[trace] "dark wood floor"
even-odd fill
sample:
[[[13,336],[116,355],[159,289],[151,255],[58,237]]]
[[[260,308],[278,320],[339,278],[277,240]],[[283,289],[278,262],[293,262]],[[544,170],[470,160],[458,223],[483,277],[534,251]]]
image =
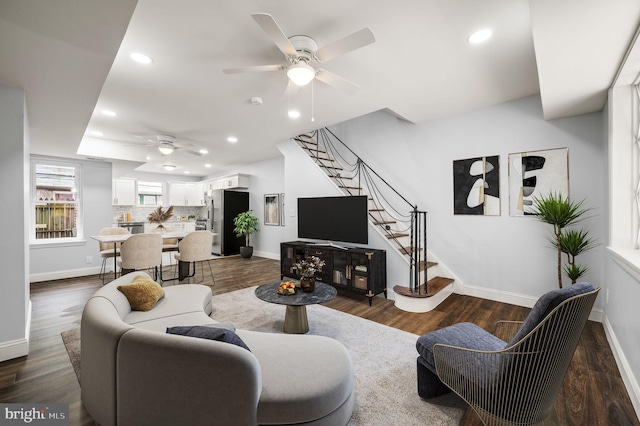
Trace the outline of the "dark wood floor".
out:
[[[31,299],[33,306],[29,356],[0,363],[0,402],[49,403],[68,403],[70,407],[70,425],[93,424],[81,402],[80,389],[60,336],[62,331],[79,327],[81,312],[86,301],[102,284],[95,276],[31,284]],[[640,425],[624,386],[601,324],[589,321],[581,340],[569,371],[563,382],[556,406],[560,425]],[[467,296],[453,295],[430,313],[410,313],[398,310],[390,300],[375,297],[373,307],[368,305],[366,298],[341,295],[323,305],[419,335],[455,323],[465,321],[473,322],[490,331],[499,319],[521,320],[525,318],[529,309]],[[279,262],[257,257],[246,259],[230,257],[213,260],[216,285],[212,287],[213,294],[219,294],[279,279]],[[462,420],[465,425],[478,424],[477,418],[471,414]],[[204,284],[212,284],[206,268]]]

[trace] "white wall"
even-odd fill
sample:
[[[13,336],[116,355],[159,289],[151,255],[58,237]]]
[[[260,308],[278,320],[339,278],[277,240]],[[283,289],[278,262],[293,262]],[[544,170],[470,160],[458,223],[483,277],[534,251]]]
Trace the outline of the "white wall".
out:
[[[280,242],[285,241],[284,237],[285,227],[281,226],[264,225],[264,194],[279,194],[285,192],[283,167],[284,169],[284,161],[283,157],[276,157],[276,158],[248,165],[240,168],[234,172],[250,175],[249,192],[250,193],[249,206],[253,211],[254,215],[259,219],[259,232],[250,236],[250,245],[254,247],[254,255],[275,259],[280,259]]]
[[[82,206],[84,222],[84,241],[79,243],[50,245],[33,245],[30,250],[30,267],[31,281],[33,282],[77,276],[97,274],[102,261],[99,254],[99,246],[97,241],[91,239],[90,236],[97,235],[100,229],[111,226],[112,218],[111,194],[112,190],[111,177],[111,162],[77,161],[82,164]],[[91,256],[92,262],[86,263],[87,256]]]
[[[30,309],[28,270],[29,260],[28,241],[29,207],[27,203],[29,188],[29,158],[28,129],[25,102],[25,91],[21,89],[0,85],[0,179],[3,183],[4,217],[0,224],[0,230],[5,242],[0,250],[0,267],[2,271],[0,282],[0,361],[10,359],[28,354],[29,325]]]
[[[460,280],[470,293],[515,295],[533,303],[542,293],[557,288],[555,252],[547,246],[552,227],[529,217],[510,217],[508,209],[508,184],[507,161],[509,153],[567,147],[569,152],[570,195],[573,200],[587,199],[587,206],[594,208],[594,217],[584,224],[590,227],[592,236],[602,242],[604,234],[606,147],[603,136],[602,114],[598,113],[550,121],[544,121],[539,95],[526,98],[446,118],[419,124],[411,124],[379,111],[335,126],[333,132],[378,173],[410,201],[428,212],[428,232],[429,248]],[[452,164],[454,160],[488,155],[500,155],[501,216],[491,217],[453,215],[453,189]],[[579,260],[591,267],[584,279],[600,287],[604,281],[603,250],[601,246],[580,256]],[[394,284],[395,277],[389,275],[389,281]]]

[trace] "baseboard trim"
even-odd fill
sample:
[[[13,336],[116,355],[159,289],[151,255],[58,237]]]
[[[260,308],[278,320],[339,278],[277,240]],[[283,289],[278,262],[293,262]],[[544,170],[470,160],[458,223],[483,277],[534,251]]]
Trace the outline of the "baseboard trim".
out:
[[[29,352],[29,341],[31,321],[32,305],[30,299],[28,303],[27,321],[25,329],[25,338],[18,339],[11,341],[0,343],[0,362],[6,361],[12,359],[27,356]]]
[[[506,303],[529,308],[533,307],[538,298],[520,294],[499,290],[485,288],[476,286],[466,285],[455,286],[454,289],[462,294],[481,298],[499,302]],[[593,308],[589,316],[589,320],[598,322],[602,322],[604,314],[603,310],[599,308]]]
[[[602,324],[610,346],[612,350],[615,359],[622,378],[637,416],[640,420],[640,386],[615,334],[612,326],[605,314],[603,314],[603,319]]]
[[[280,260],[280,254],[278,253],[273,253],[261,251],[254,251],[254,255],[260,257],[276,260]]]
[[[64,279],[92,275],[97,275],[100,271],[100,267],[89,267],[91,268],[86,268],[70,270],[57,271],[42,273],[34,274],[30,274],[30,282],[40,282],[60,279]]]

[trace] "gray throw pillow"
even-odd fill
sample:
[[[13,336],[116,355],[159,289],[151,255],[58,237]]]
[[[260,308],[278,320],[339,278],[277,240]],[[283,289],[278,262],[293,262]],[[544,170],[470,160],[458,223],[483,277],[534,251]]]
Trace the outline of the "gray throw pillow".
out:
[[[241,338],[233,331],[228,329],[228,325],[223,325],[223,327],[217,327],[213,325],[201,326],[182,326],[168,327],[166,331],[169,334],[173,334],[219,341],[233,344],[241,347],[249,351],[251,351]]]

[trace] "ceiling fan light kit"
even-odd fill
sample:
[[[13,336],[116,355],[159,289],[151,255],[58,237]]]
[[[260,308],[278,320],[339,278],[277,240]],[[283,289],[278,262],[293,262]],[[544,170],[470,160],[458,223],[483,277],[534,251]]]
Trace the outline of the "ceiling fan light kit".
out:
[[[305,86],[311,82],[315,77],[315,69],[303,61],[301,61],[288,68],[287,73],[288,78],[295,84],[298,86]]]
[[[170,143],[166,142],[162,142],[158,147],[158,149],[162,155],[170,155],[174,150],[174,146]]]

